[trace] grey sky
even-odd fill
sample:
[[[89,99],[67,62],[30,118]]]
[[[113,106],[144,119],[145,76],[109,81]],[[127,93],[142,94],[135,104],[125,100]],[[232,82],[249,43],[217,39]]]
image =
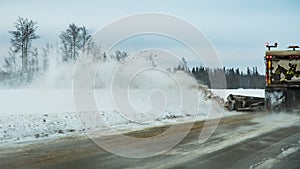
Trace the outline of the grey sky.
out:
[[[267,41],[272,42],[278,42],[280,48],[285,48],[291,44],[300,44],[300,10],[299,12],[300,1],[294,0],[281,0],[275,1],[269,0],[259,1],[261,0],[244,1],[233,0],[229,1],[225,0],[209,0],[205,1],[197,0],[133,0],[87,1],[89,2],[75,0],[71,1],[53,0],[44,1],[38,0],[14,1],[5,1],[1,1],[0,14],[1,14],[0,25],[0,57],[6,56],[9,43],[9,36],[8,31],[13,29],[14,23],[18,16],[26,17],[38,21],[39,28],[38,33],[42,37],[34,44],[41,46],[48,42],[55,43],[59,41],[58,37],[59,33],[67,27],[69,23],[73,22],[80,25],[85,25],[92,33],[98,30],[106,24],[121,17],[137,13],[150,12],[160,12],[177,16],[193,24],[205,34],[212,42],[220,56],[224,65],[231,67],[237,67],[258,66],[261,73],[264,71],[263,58],[265,48],[263,44]]]

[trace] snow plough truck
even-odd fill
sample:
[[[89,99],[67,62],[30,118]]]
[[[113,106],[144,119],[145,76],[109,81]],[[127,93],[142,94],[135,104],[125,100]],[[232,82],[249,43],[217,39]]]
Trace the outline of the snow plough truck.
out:
[[[273,112],[283,111],[287,111],[300,112],[300,53],[299,46],[289,46],[287,50],[283,50],[271,49],[272,48],[277,48],[278,44],[270,45],[267,42],[266,45],[267,49],[264,57],[266,70],[265,75],[266,79],[265,94],[265,98],[230,94],[227,98],[226,106],[227,106],[229,110],[245,111],[250,110],[262,110],[262,109]]]

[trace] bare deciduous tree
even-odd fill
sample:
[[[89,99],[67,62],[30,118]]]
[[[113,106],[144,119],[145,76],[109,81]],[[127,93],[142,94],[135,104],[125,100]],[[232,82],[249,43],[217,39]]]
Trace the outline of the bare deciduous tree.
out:
[[[82,26],[84,27],[81,27],[81,31],[82,47],[82,53],[84,53],[89,44],[93,43],[92,42],[92,37],[88,32],[86,28],[87,27]]]
[[[15,26],[16,30],[12,31],[10,31],[8,32],[12,35],[12,39],[11,37],[10,41],[15,53],[21,52],[22,64],[22,71],[28,70],[27,69],[27,67],[28,55],[30,51],[32,41],[41,37],[36,34],[37,26],[37,22],[35,22],[26,18],[18,17],[17,22],[16,21]]]
[[[63,55],[63,60],[66,61],[69,59],[74,60],[76,60],[80,52],[83,53],[84,53],[87,48],[88,50],[88,45],[91,44],[92,44],[92,38],[90,34],[89,34],[85,26],[79,27],[73,23],[71,24],[70,24],[68,28],[59,35],[59,37],[61,40],[63,46],[62,47]]]

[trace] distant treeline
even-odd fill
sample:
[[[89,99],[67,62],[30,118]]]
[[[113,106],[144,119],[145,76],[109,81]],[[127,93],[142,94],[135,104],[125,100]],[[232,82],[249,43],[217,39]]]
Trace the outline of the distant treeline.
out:
[[[222,68],[208,68],[200,66],[201,67],[193,67],[190,73],[197,79],[199,83],[206,85],[210,88],[212,87],[211,82],[209,77],[213,78],[211,79],[216,79],[225,75],[226,81],[226,88],[229,89],[243,88],[247,89],[248,88],[261,89],[265,88],[265,76],[258,73],[257,67],[250,68],[248,67],[245,73],[238,68],[234,69],[235,68],[231,68],[229,69],[224,67]],[[222,85],[214,84],[213,87],[216,88],[222,88]],[[180,70],[180,67],[176,68]]]

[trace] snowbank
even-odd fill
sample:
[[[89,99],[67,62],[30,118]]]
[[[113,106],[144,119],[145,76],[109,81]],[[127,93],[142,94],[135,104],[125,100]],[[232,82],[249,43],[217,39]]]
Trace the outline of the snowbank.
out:
[[[210,111],[211,106],[215,104],[212,100],[205,99],[205,97],[200,97],[199,112],[194,116],[187,110],[182,110],[177,108],[178,105],[173,104],[176,100],[169,99],[170,105],[162,112],[158,112],[154,110],[147,112],[147,114],[123,114],[113,107],[113,102],[108,101],[98,103],[99,109],[95,111],[83,112],[64,112],[61,110],[69,110],[73,109],[71,102],[72,102],[71,97],[67,95],[68,91],[63,92],[63,90],[56,93],[52,91],[41,91],[36,91],[18,92],[15,95],[21,98],[31,98],[22,103],[26,103],[29,100],[34,103],[21,107],[16,106],[8,113],[4,113],[8,110],[1,109],[0,124],[0,145],[4,146],[7,144],[18,142],[30,141],[38,139],[52,138],[81,135],[87,132],[96,130],[102,132],[98,134],[114,134],[110,131],[106,130],[106,125],[99,123],[99,118],[103,119],[109,126],[119,131],[130,131],[150,127],[181,122],[185,122],[199,120],[204,120],[209,117],[214,118],[213,116],[209,116],[208,112]],[[148,100],[140,99],[137,106],[144,108],[148,106]],[[109,91],[97,91],[99,100]],[[55,106],[55,104],[62,102],[69,102],[69,105]],[[82,116],[89,117],[87,122],[79,118],[77,118]],[[12,105],[8,105],[8,100],[5,105],[6,109],[14,107]],[[138,94],[144,95],[146,94],[139,90]],[[236,114],[227,112],[226,116]],[[38,101],[37,107],[41,105],[40,109],[34,106]],[[222,108],[219,107],[220,113],[222,113]],[[55,100],[55,102],[47,102],[50,100]],[[46,111],[39,112],[41,108]],[[36,96],[32,98],[31,93]],[[36,112],[33,114],[27,113],[29,112]],[[13,91],[9,91],[12,96]],[[38,97],[44,95],[42,98]]]

